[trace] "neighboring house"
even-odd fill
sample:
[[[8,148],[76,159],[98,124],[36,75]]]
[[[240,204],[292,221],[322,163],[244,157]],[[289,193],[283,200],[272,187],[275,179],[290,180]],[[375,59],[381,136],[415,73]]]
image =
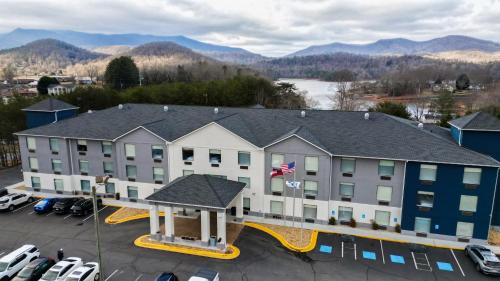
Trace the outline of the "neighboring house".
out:
[[[56,96],[59,95],[73,92],[75,90],[76,86],[72,84],[52,84],[47,87],[48,93],[48,95],[52,96]]]
[[[348,223],[352,218],[361,226],[369,226],[374,221],[383,228],[392,229],[400,224],[405,234],[451,239],[482,241],[487,239],[500,163],[488,156],[457,145],[446,129],[422,127],[416,123],[380,113],[330,111],[238,108],[222,108],[170,105],[126,104],[103,110],[81,114],[77,117],[26,130],[18,133],[23,162],[24,180],[27,187],[40,191],[67,194],[88,194],[98,175],[108,174],[113,176],[107,185],[99,188],[98,193],[112,194],[121,201],[143,204],[148,202],[144,199],[179,177],[192,174],[205,174],[245,183],[241,203],[245,216],[266,217],[282,225],[283,218],[300,220],[303,216],[307,223],[326,224],[332,216],[342,223]],[[271,170],[291,161],[296,161],[296,180],[301,182],[301,189],[295,191],[284,183],[294,178],[290,175],[270,178]]]
[[[93,80],[89,77],[75,77],[75,82],[80,85],[91,85],[93,84]]]

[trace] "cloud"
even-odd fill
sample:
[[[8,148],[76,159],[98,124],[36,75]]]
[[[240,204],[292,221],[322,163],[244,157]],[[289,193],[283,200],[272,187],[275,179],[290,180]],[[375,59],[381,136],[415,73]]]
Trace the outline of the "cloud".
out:
[[[207,42],[244,48],[264,55],[277,56],[286,54],[311,45],[325,44],[333,42],[364,43],[386,38],[401,37],[417,40],[423,40],[451,34],[462,34],[500,42],[499,28],[500,24],[500,0],[390,0],[380,1],[352,0],[346,1],[330,0],[204,0],[97,0],[75,1],[45,0],[2,0],[0,12],[0,32],[7,32],[15,28],[65,29],[89,32],[112,33],[138,33],[164,35],[184,35]]]

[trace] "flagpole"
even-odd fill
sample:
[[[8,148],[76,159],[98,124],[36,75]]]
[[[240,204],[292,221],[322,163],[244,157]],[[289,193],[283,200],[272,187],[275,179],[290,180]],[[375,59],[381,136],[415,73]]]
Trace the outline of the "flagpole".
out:
[[[295,227],[295,202],[296,186],[295,188],[296,180],[296,174],[294,169],[293,189],[293,203],[292,220],[292,227]]]
[[[301,210],[301,229],[300,234],[301,244],[302,246],[303,234],[303,230],[304,214],[304,201],[305,185],[302,191]]]
[[[283,218],[284,226],[287,226],[286,220],[287,212],[287,191],[286,178],[285,173],[283,173],[284,185],[284,205],[283,210],[284,208],[284,213]]]

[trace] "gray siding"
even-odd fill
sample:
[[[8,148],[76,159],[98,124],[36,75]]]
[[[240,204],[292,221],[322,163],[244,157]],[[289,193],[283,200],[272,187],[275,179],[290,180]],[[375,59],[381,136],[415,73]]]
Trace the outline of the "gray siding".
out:
[[[113,161],[113,166],[114,172],[111,176],[116,177],[118,168],[116,164],[117,163],[116,158],[116,149],[113,145],[113,151],[111,157],[104,157],[102,150],[102,142],[93,140],[87,140],[87,151],[85,155],[81,155],[77,150],[77,139],[69,140],[73,162],[73,174],[80,175],[79,160],[84,160],[89,161],[89,172],[88,176],[100,176],[104,175],[103,162],[106,161],[108,162]]]
[[[392,186],[392,199],[388,206],[401,207],[404,173],[404,162],[399,161],[395,161],[394,176],[389,180],[381,180],[378,174],[378,168],[379,160],[373,159],[368,159],[356,158],[354,177],[344,177],[340,171],[341,165],[341,157],[334,157],[333,164],[332,199],[333,200],[341,201],[339,186],[340,182],[354,183],[354,195],[351,202],[366,204],[378,205],[378,203],[376,195],[378,186]]]
[[[272,171],[271,155],[274,153],[284,155],[285,164],[294,161],[296,162],[296,180],[302,182],[301,190],[303,190],[303,184],[304,180],[318,181],[318,195],[316,196],[316,200],[321,200],[328,201],[330,189],[330,174],[331,168],[330,161],[330,157],[327,153],[296,137],[292,137],[283,141],[273,145],[265,149],[265,173],[268,174]],[[319,170],[315,176],[306,175],[305,166],[305,156],[317,156],[319,159]],[[266,176],[265,185],[265,195],[271,195],[271,180],[269,176]],[[285,186],[287,197],[293,197],[293,189]],[[293,175],[286,175],[285,180],[293,180]],[[296,192],[296,197],[300,197],[302,196],[301,192]]]
[[[52,159],[56,159],[61,160],[62,164],[62,170],[61,174],[66,175],[70,175],[70,169],[68,153],[68,148],[65,139],[59,139],[59,146],[60,150],[57,155],[52,154],[49,144],[49,138],[45,137],[34,137],[36,141],[36,148],[35,152],[29,152],[27,146],[27,136],[19,136],[19,143],[22,160],[22,167],[23,171],[29,172],[30,170],[28,157],[32,157],[37,158],[39,167],[38,172],[41,173],[53,174],[52,163]]]

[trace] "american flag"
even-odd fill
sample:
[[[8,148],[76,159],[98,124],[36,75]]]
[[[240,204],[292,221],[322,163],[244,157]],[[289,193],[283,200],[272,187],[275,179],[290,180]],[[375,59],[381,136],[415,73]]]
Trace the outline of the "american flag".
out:
[[[283,173],[284,174],[289,174],[295,172],[295,162],[291,162],[287,164],[286,163],[281,165],[281,169]]]

